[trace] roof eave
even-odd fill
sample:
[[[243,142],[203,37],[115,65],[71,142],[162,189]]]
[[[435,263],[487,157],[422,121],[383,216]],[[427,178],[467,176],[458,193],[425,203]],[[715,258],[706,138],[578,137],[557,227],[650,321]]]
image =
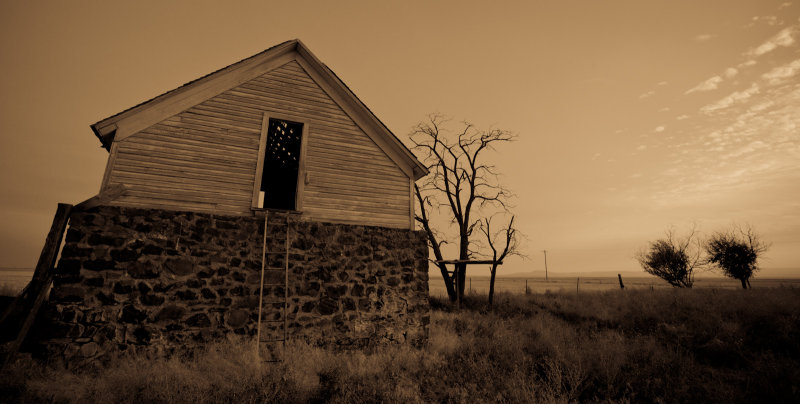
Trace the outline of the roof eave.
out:
[[[335,72],[317,58],[305,45],[302,41],[296,38],[297,46],[297,51],[307,59],[315,63],[320,70],[329,76],[339,84],[341,88],[345,90],[351,99],[355,101],[358,105],[366,111],[374,126],[389,135],[389,138],[393,140],[394,146],[401,156],[405,157],[410,166],[415,181],[427,175],[429,172],[426,166],[421,163],[417,158],[399,139],[366,105],[335,73]]]

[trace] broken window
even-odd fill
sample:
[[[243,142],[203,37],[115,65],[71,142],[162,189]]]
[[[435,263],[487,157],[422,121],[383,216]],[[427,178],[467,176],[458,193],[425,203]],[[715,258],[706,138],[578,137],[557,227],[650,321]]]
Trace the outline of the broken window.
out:
[[[259,199],[259,207],[277,209],[294,210],[296,205],[297,185],[299,170],[302,130],[304,124],[280,119],[270,118],[268,122],[267,135],[264,157]]]

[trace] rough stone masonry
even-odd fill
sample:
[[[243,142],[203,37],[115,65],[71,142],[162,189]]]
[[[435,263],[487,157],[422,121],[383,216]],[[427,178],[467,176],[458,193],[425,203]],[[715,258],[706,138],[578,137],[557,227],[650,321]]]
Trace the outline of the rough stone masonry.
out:
[[[50,297],[49,319],[44,339],[50,355],[66,357],[92,357],[115,351],[145,351],[162,355],[234,334],[256,336],[264,227],[264,217],[238,217],[159,210],[103,206],[72,213]],[[290,213],[271,213],[268,228],[268,250],[284,252],[267,256],[267,269],[284,267],[287,225],[289,229],[289,260],[287,314],[286,321],[289,339],[302,339],[314,345],[362,347],[391,342],[423,343],[429,323],[427,249],[424,233],[410,230],[302,221]],[[268,269],[265,273],[265,284],[278,286],[265,287],[264,319],[273,320],[262,324],[262,338],[279,337],[283,334],[282,308],[284,270]]]

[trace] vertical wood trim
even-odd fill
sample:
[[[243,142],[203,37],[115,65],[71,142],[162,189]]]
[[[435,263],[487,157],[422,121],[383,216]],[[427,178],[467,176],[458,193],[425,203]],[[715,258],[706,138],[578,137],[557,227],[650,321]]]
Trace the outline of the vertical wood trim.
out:
[[[414,189],[414,184],[415,182],[413,178],[409,178],[409,229],[414,231],[415,227],[415,212]]]
[[[118,152],[118,142],[114,141],[112,144],[104,173],[104,174],[98,194],[102,194],[103,190],[107,188],[110,180],[111,175]]]
[[[256,170],[254,183],[253,186],[253,194],[251,206],[253,208],[258,208],[259,193],[262,180],[265,151],[266,146],[269,115],[268,113],[264,113],[262,119],[262,125],[259,143],[259,147]]]
[[[303,203],[303,193],[306,180],[306,154],[308,134],[310,133],[309,125],[304,122],[301,135],[301,149],[299,159],[298,176],[297,181],[295,203],[295,211],[302,211]]]

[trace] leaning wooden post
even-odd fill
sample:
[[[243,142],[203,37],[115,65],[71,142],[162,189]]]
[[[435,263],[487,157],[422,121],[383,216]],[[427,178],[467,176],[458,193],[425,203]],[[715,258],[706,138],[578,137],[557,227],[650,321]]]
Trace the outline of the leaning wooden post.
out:
[[[578,277],[576,281],[576,294],[579,293],[579,284],[580,278]]]
[[[626,288],[625,287],[623,283],[623,281],[621,277],[621,274],[618,274],[618,278],[620,287],[622,289]]]
[[[34,299],[18,332],[15,340],[11,342],[6,353],[4,364],[9,364],[19,349],[35,319],[39,309],[44,301],[52,281],[52,270],[55,265],[59,250],[73,205],[59,203],[52,225],[47,237],[32,278],[28,286],[29,298]]]

